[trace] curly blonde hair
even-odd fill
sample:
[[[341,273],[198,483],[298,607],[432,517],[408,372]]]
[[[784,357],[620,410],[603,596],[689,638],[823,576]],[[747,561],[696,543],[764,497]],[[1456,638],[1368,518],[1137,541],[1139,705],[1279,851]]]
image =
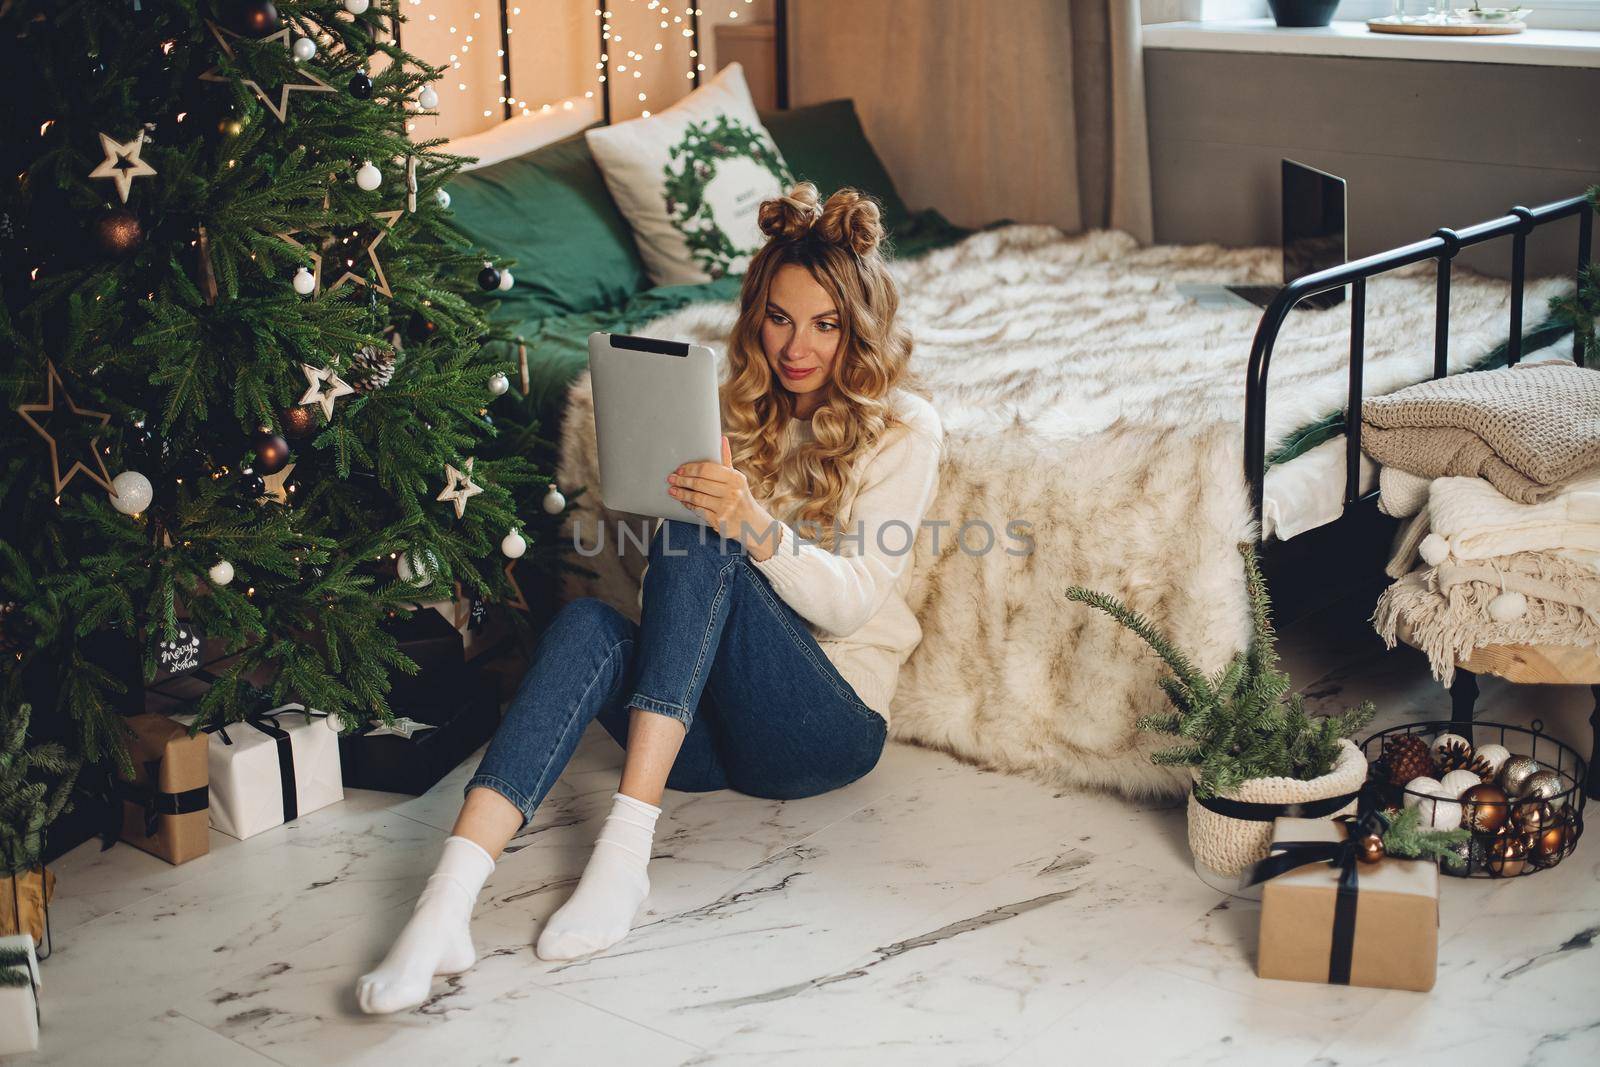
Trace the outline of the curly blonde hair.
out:
[[[783,195],[760,204],[759,225],[769,239],[752,258],[742,283],[739,314],[728,343],[728,376],[720,387],[721,414],[734,465],[746,475],[753,495],[764,501],[776,519],[798,523],[801,534],[831,548],[855,460],[873,448],[892,427],[903,424],[888,399],[897,385],[921,390],[908,366],[912,350],[911,334],[895,320],[900,296],[880,248],[886,236],[877,201],[852,187],[838,190],[820,205],[816,185],[802,181]],[[780,268],[791,263],[804,267],[833,300],[840,319],[840,341],[824,399],[811,418],[813,440],[789,442],[788,425],[795,417],[795,398],[781,386],[764,353],[760,337],[771,285]]]

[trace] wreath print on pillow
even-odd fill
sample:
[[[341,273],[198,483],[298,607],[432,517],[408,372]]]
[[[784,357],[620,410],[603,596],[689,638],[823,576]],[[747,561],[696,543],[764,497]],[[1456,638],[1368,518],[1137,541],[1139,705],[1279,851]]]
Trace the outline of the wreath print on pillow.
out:
[[[796,181],[768,135],[725,113],[685,126],[683,138],[669,150],[670,160],[663,169],[666,210],[671,224],[683,236],[691,258],[713,279],[743,271],[763,240],[756,217],[760,200],[767,198],[753,190],[747,173],[741,177],[739,172],[748,168],[764,169],[786,189]]]

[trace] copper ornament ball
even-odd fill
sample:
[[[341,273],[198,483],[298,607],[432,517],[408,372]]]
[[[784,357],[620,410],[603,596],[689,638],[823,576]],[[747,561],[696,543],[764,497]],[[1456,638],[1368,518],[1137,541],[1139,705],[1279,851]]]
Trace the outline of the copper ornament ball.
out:
[[[1533,847],[1528,851],[1535,864],[1541,868],[1552,867],[1559,863],[1570,849],[1572,844],[1572,825],[1568,813],[1564,812],[1559,816],[1552,818],[1534,837]]]
[[[1510,812],[1507,794],[1495,785],[1483,783],[1469,788],[1462,793],[1460,799],[1464,810],[1463,825],[1476,832],[1495,833],[1507,824]]]
[[[300,438],[310,434],[315,427],[315,419],[310,406],[298,406],[285,409],[280,413],[280,419],[286,435],[292,438]]]
[[[1489,844],[1487,862],[1488,869],[1494,877],[1515,877],[1521,875],[1527,867],[1527,853],[1521,837],[1513,833],[1503,833],[1496,836]]]
[[[1550,805],[1542,800],[1530,800],[1517,803],[1512,810],[1512,820],[1516,828],[1522,833],[1536,833],[1547,827],[1554,821],[1555,817]]]
[[[1366,834],[1356,840],[1357,858],[1364,863],[1375,863],[1384,858],[1385,854],[1385,848],[1381,837],[1376,834]]]
[[[115,257],[124,257],[136,251],[143,242],[145,236],[141,220],[134,212],[125,208],[117,208],[105,212],[95,223],[95,234],[99,245],[104,252]]]

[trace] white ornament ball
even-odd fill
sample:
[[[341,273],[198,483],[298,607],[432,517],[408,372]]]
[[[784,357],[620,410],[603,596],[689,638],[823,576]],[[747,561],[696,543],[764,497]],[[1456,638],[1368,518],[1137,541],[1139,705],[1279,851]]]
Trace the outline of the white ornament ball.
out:
[[[316,278],[309,269],[303,266],[296,271],[293,280],[293,286],[297,294],[304,296],[311,295],[316,289]]]
[[[1482,779],[1474,772],[1464,769],[1451,770],[1440,779],[1443,795],[1452,798],[1459,798],[1465,790],[1482,783]]]
[[[437,109],[439,100],[436,90],[430,85],[426,85],[418,92],[417,102],[422,109],[429,110]]]
[[[503,539],[501,543],[501,551],[507,558],[514,559],[522,558],[528,548],[527,543],[518,530],[512,529]]]
[[[1510,591],[1501,593],[1493,598],[1488,605],[1488,614],[1493,621],[1505,623],[1521,618],[1526,614],[1528,604],[1526,596],[1522,592]]]
[[[542,502],[543,509],[546,513],[552,515],[560,515],[566,507],[566,500],[552,481]]]
[[[139,472],[130,470],[118,474],[112,481],[112,505],[119,512],[128,515],[137,515],[146,510],[153,499],[153,486],[146,476]]]
[[[414,556],[409,552],[401,553],[397,561],[397,573],[401,580],[421,585],[428,584],[432,579],[429,565],[433,562],[430,554],[425,551]]]
[[[235,571],[230,561],[224,559],[217,562],[209,569],[208,574],[212,584],[220,587],[228,585],[234,579]]]
[[[308,61],[314,57],[317,51],[316,41],[308,37],[300,37],[295,40],[292,47],[292,53],[295,59],[302,62]]]
[[[1425,799],[1419,805],[1420,823],[1425,829],[1450,830],[1460,828],[1464,812],[1463,805],[1448,796],[1441,790],[1436,799]]]
[[[354,15],[360,15],[366,12],[370,5],[370,0],[343,0],[343,5],[346,11]]]
[[[1510,751],[1502,745],[1496,744],[1488,744],[1476,749],[1476,756],[1488,765],[1490,779],[1497,778],[1502,768],[1511,755]]]
[[[502,291],[508,291],[512,289],[514,285],[514,278],[512,272],[503,268],[500,272],[500,280],[498,284],[498,289]]]
[[[1468,753],[1472,752],[1473,746],[1468,739],[1460,735],[1452,733],[1445,733],[1438,736],[1431,746],[1431,753],[1436,762],[1449,751],[1458,749]]]
[[[436,189],[435,198],[440,209],[449,209],[451,202],[451,197],[448,191],[442,188]]]
[[[356,174],[356,182],[359,188],[365,191],[374,191],[381,185],[382,177],[381,173],[377,167],[369,161],[365,161]]]
[[[1405,784],[1405,791],[1403,795],[1403,802],[1405,807],[1416,807],[1425,799],[1417,793],[1436,795],[1443,788],[1438,780],[1428,776],[1418,776]]]
[[[1443,537],[1435,533],[1430,533],[1421,542],[1418,549],[1422,559],[1430,566],[1437,566],[1448,558],[1450,549],[1449,542]]]
[[[488,387],[493,395],[499,396],[507,393],[510,387],[510,382],[508,376],[502,372],[497,372],[489,378]]]

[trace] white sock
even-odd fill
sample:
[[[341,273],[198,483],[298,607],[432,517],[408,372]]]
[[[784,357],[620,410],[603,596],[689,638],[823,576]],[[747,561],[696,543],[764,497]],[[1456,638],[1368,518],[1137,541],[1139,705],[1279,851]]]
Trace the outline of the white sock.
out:
[[[662,809],[616,791],[613,795],[613,806],[602,827],[593,852],[571,897],[547,922],[536,943],[536,955],[545,960],[567,960],[609,947],[626,937],[650,889],[647,867],[651,852],[655,823]]]
[[[416,1006],[426,1000],[435,974],[458,974],[470,968],[477,958],[470,934],[470,919],[478,894],[496,863],[486,850],[468,838],[452,835],[447,839],[436,872],[430,876],[405,927],[379,968],[359,978],[356,997],[362,1010],[369,1013],[389,1013]]]

